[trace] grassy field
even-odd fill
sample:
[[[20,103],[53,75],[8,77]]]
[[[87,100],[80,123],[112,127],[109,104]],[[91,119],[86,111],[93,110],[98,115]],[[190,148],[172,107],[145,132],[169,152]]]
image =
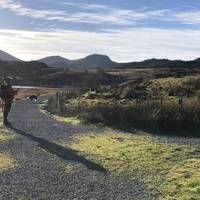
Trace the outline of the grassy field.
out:
[[[200,125],[200,76],[197,72],[181,76],[161,77],[169,69],[144,70],[130,71],[126,70],[122,75],[126,80],[125,82],[104,87],[99,86],[95,91],[90,90],[67,92],[69,91],[60,91],[55,97],[51,97],[47,103],[40,108],[49,110],[48,115],[59,121],[65,122],[76,126],[83,122],[107,125],[119,125],[119,128],[136,127],[178,130],[190,129]],[[200,172],[199,168],[200,162],[199,148],[189,145],[181,145],[162,141],[143,131],[138,131],[131,135],[128,131],[121,132],[120,130],[107,129],[101,133],[96,133],[78,134],[72,137],[70,141],[54,141],[61,145],[79,151],[81,155],[95,161],[103,166],[114,176],[122,176],[126,174],[131,178],[136,177],[144,183],[151,193],[155,195],[158,200],[200,200]],[[15,167],[16,162],[8,152],[0,152],[0,172]],[[41,91],[20,91],[18,99],[22,99],[33,94],[45,94],[57,91],[49,89]],[[2,134],[0,134],[0,143],[14,138],[3,133],[4,130],[2,126]],[[64,167],[67,173],[73,174],[74,166],[69,164]],[[121,73],[113,70],[108,73]],[[184,102],[180,106],[180,97]]]
[[[200,200],[200,176],[199,163],[200,165],[199,149],[191,146],[166,143],[161,142],[143,132],[139,132],[135,135],[111,130],[108,130],[99,134],[88,133],[74,136],[71,143],[61,141],[60,144],[65,147],[69,147],[80,152],[83,155],[99,163],[107,169],[114,175],[120,176],[125,174],[132,178],[136,176],[143,181],[152,194],[157,195],[156,199],[169,200]],[[74,172],[72,166],[66,166],[70,173]]]
[[[149,130],[156,130],[157,133],[161,130],[167,131],[164,133],[186,134],[191,137],[194,133],[199,137],[199,131],[195,132],[198,128],[200,124],[200,75],[198,71],[179,76],[177,73],[174,74],[168,69],[128,70],[123,72],[112,70],[107,73],[122,75],[127,80],[123,83],[106,87],[100,87],[86,92],[72,93],[63,93],[51,98],[47,104],[47,110],[55,115],[60,120],[68,122],[69,117],[73,121],[89,123],[101,124],[123,128],[126,132],[110,129],[101,133],[78,134],[72,138],[72,142],[66,141],[61,141],[58,143],[65,147],[69,147],[80,152],[83,155],[99,163],[114,175],[119,176],[126,174],[131,178],[136,176],[142,180],[151,193],[155,195],[156,199],[165,200],[200,200],[200,172],[199,168],[200,162],[199,148],[188,145],[181,145],[173,143],[162,142],[146,132],[138,131],[133,134],[128,133],[129,128],[139,128]],[[73,174],[73,166],[66,166],[66,170]]]

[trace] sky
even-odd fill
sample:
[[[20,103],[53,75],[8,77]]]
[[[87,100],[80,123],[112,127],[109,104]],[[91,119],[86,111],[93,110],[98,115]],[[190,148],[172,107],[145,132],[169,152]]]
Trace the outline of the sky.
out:
[[[113,60],[119,62],[139,61],[152,58],[161,58],[191,60],[200,57],[200,0],[55,0],[0,0],[0,49],[9,53],[23,60],[34,60],[49,56],[62,56],[69,59],[77,59],[94,53],[107,55]]]

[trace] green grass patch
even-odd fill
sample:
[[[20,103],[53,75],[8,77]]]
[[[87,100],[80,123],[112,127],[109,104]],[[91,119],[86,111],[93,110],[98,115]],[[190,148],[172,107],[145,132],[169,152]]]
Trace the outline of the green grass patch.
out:
[[[64,117],[49,113],[47,111],[45,108],[45,107],[47,103],[46,101],[44,102],[43,103],[39,105],[39,108],[41,112],[58,121],[67,123],[73,125],[79,125],[81,124],[81,120],[77,119],[79,118],[73,117]]]
[[[4,171],[14,168],[16,166],[16,162],[15,161],[9,153],[5,152],[1,153],[0,154],[0,173],[2,173]],[[0,117],[0,142],[2,142],[12,140],[16,137],[13,133],[12,135],[8,132],[10,131],[6,129],[3,125],[2,118],[2,114]]]
[[[133,135],[122,133],[116,133],[112,131],[108,131],[101,134],[96,134],[78,135],[72,138],[74,142],[70,144],[63,144],[63,146],[67,146],[80,152],[85,156],[98,162],[112,173],[120,175],[127,174],[136,174],[143,179],[142,180],[151,191],[157,195],[165,196],[173,185],[180,184],[184,180],[177,174],[181,169],[195,172],[197,164],[199,164],[199,158],[195,158],[194,153],[197,149],[189,146],[164,143],[160,142],[149,136],[143,134]],[[198,190],[198,186],[196,184],[199,180],[199,176],[194,173],[191,179],[191,184],[188,180],[187,190]],[[170,197],[176,199],[177,195],[179,200],[186,199],[185,197],[189,197],[190,193],[183,191],[177,189],[176,193],[172,193]],[[189,165],[191,159],[194,163],[193,165]],[[173,167],[177,165],[177,168]]]
[[[7,170],[11,169],[15,167],[15,161],[9,153],[0,153],[0,173]]]
[[[83,164],[79,163],[72,163],[74,164],[67,163],[63,163],[61,166],[63,170],[64,168],[65,173],[69,174],[70,175],[77,173],[82,173],[82,172],[85,168],[85,167]]]
[[[12,140],[17,136],[13,134],[10,134],[9,130],[4,127],[3,124],[2,114],[1,113],[0,120],[0,142]]]
[[[74,117],[63,117],[55,115],[52,115],[54,119],[58,120],[56,121],[64,122],[68,123],[72,125],[80,125],[81,123],[81,122],[78,118]]]
[[[73,172],[73,166],[71,164],[67,164],[65,167],[65,172],[69,174],[72,174]]]
[[[161,185],[161,190],[163,191],[165,198],[162,199],[167,200],[200,200],[200,157],[196,158],[189,159],[175,166],[170,170],[166,176],[166,182]]]
[[[0,133],[0,142],[12,140],[16,137],[13,135],[8,134],[10,133]]]

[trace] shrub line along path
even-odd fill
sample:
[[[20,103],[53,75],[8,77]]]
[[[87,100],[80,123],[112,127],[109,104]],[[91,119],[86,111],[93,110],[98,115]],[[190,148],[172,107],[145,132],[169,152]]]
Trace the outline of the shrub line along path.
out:
[[[124,199],[152,199],[144,185],[137,179],[130,179],[126,177],[116,177],[107,172],[105,168],[99,164],[79,154],[79,152],[65,148],[57,144],[58,141],[68,141],[73,134],[83,134],[89,132],[98,133],[102,131],[100,128],[95,128],[82,125],[74,126],[64,123],[55,121],[39,111],[38,105],[27,100],[19,102],[14,105],[10,115],[11,128],[16,134],[16,139],[9,141],[0,142],[0,152],[9,152],[15,160],[16,164],[15,168],[5,171],[0,174],[0,200],[67,200],[78,199],[82,200],[89,199],[93,200]]]

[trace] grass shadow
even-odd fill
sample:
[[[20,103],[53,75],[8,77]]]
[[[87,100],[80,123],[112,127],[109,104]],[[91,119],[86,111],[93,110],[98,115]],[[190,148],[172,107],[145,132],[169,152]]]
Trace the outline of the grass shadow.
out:
[[[151,126],[145,125],[145,123],[141,124],[135,124],[121,123],[117,123],[119,124],[114,124],[108,125],[109,127],[122,131],[129,132],[133,134],[137,134],[138,130],[140,130],[148,133],[152,135],[175,137],[181,137],[196,138],[200,138],[200,127],[197,126],[189,128],[183,129],[185,128],[174,130],[166,130]]]
[[[15,131],[17,133],[28,138],[33,141],[38,143],[38,146],[43,149],[50,153],[55,155],[64,160],[69,161],[80,163],[87,167],[88,169],[96,171],[103,173],[107,173],[107,169],[100,165],[99,164],[87,159],[80,155],[78,155],[78,151],[74,151],[74,150],[69,148],[65,148],[55,143],[49,141],[43,138],[37,137],[23,131],[15,128],[14,128],[10,123],[8,127]]]

